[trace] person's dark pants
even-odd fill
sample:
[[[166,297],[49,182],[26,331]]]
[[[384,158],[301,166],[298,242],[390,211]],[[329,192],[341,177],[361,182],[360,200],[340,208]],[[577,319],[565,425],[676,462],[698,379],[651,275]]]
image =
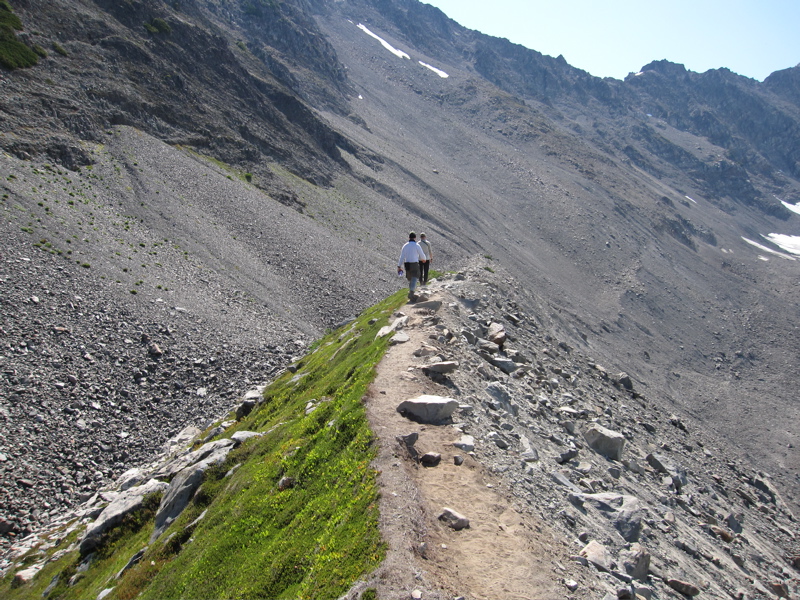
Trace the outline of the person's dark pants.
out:
[[[409,296],[413,296],[416,287],[420,272],[419,263],[415,263],[404,263],[406,278],[409,282]]]
[[[428,279],[429,268],[430,262],[426,260],[426,262],[419,262],[420,272],[420,282],[427,283]]]

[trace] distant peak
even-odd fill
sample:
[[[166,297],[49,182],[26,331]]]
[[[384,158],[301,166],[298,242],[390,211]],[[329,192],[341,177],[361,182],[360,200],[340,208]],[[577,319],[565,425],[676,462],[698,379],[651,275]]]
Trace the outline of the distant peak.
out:
[[[665,59],[654,61],[642,67],[641,72],[654,71],[671,76],[684,75],[688,72],[683,64],[673,63]]]

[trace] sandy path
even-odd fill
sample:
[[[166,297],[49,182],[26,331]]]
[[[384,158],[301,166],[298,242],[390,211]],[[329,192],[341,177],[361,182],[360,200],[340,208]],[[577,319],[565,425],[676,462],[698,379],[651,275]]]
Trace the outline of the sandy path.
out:
[[[382,528],[389,547],[387,559],[381,569],[378,589],[380,598],[409,598],[414,589],[422,591],[422,598],[523,599],[564,597],[565,591],[553,566],[568,559],[562,545],[555,543],[550,529],[535,517],[517,512],[498,487],[498,482],[472,458],[452,445],[462,434],[451,425],[420,425],[401,416],[395,409],[402,401],[423,394],[448,396],[448,389],[433,382],[418,369],[423,360],[412,355],[435,330],[422,323],[427,312],[406,305],[401,311],[410,318],[403,331],[411,337],[409,342],[392,346],[382,361],[367,399],[368,416],[381,445],[375,467],[380,471]],[[416,447],[420,453],[437,452],[443,456],[439,466],[427,468],[420,466],[408,456],[396,437],[416,431],[420,434]],[[437,519],[443,507],[450,507],[470,518],[470,528],[459,531],[451,530]],[[456,466],[453,459],[457,453],[465,458],[464,464]],[[431,298],[446,301],[445,292],[437,291]]]

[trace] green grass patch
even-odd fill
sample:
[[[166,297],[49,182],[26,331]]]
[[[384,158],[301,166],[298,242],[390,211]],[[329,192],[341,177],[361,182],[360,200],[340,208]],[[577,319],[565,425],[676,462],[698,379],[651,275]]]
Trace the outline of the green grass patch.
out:
[[[39,57],[36,52],[17,39],[13,29],[7,26],[0,25],[0,64],[10,69],[14,69],[32,67],[38,63]]]
[[[153,555],[129,576],[139,584],[119,597],[158,598],[331,598],[341,596],[357,578],[378,566],[385,553],[378,529],[378,488],[370,465],[375,449],[361,400],[374,376],[374,369],[386,350],[387,339],[374,340],[378,329],[387,323],[390,314],[406,300],[403,290],[366,312],[353,323],[324,337],[313,351],[298,363],[296,372],[287,372],[267,388],[262,406],[228,432],[247,430],[271,432],[261,438],[252,440],[230,455],[227,463],[207,476],[191,510],[187,510],[165,535],[180,530],[207,508],[208,512],[176,554],[174,545],[154,545]],[[279,490],[281,478],[290,478],[295,485]],[[229,478],[223,475],[234,465],[240,465]],[[317,407],[306,416],[309,401]]]
[[[221,434],[227,437],[239,429],[264,432],[230,453],[225,463],[209,470],[189,506],[160,538],[151,544],[140,562],[118,580],[113,577],[147,543],[152,527],[152,505],[118,533],[111,532],[89,569],[82,573],[73,587],[66,584],[81,564],[75,552],[48,566],[28,587],[11,590],[10,575],[0,584],[0,598],[38,597],[56,574],[60,574],[57,586],[48,599],[95,598],[104,588],[115,587],[108,599],[231,598],[263,598],[288,599],[341,597],[359,578],[377,568],[386,553],[378,528],[378,491],[376,474],[370,466],[376,450],[362,400],[388,345],[388,338],[374,338],[393,312],[405,302],[405,290],[399,291],[349,324],[324,336],[306,356],[266,388],[263,402],[247,417]]]
[[[5,0],[0,0],[0,27],[4,26],[16,30],[22,30],[22,25],[21,21],[17,15],[15,15],[9,3]]]
[[[0,63],[8,69],[27,68],[37,64],[40,56],[40,52],[46,56],[46,52],[38,46],[32,49],[17,39],[15,31],[23,29],[21,21],[6,0],[0,0]]]
[[[233,176],[242,181],[248,183],[252,183],[253,179],[252,173],[237,170],[224,162],[211,156],[205,155],[185,146],[177,145],[176,147],[193,156],[216,166],[225,172],[228,180],[233,180]]]
[[[172,31],[171,27],[164,19],[160,18],[155,18],[150,22],[143,23],[146,30],[152,34],[168,34]]]

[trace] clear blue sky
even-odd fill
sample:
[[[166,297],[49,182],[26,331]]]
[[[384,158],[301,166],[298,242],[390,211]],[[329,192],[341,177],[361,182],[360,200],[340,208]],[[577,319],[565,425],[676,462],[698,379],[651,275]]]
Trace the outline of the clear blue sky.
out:
[[[465,27],[503,38],[554,57],[560,54],[573,66],[583,69],[596,76],[622,79],[630,72],[635,72],[651,61],[665,59],[697,72],[723,67],[760,81],[774,71],[796,66],[800,61],[800,0],[679,0],[654,2],[647,0],[421,0],[441,9],[445,14]]]

